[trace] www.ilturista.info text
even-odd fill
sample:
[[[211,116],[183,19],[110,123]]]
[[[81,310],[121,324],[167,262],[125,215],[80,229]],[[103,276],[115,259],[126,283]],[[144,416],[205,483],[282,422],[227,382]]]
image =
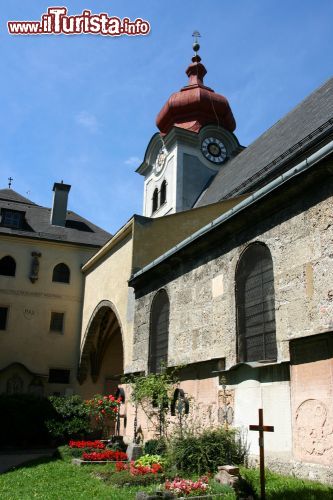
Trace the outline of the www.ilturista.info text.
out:
[[[83,10],[82,14],[69,16],[68,11],[66,7],[49,7],[47,13],[42,15],[40,21],[8,21],[7,24],[9,33],[13,35],[42,35],[63,34],[67,35],[90,34],[108,36],[116,36],[127,35],[131,36],[146,35],[150,32],[150,24],[148,21],[138,18],[132,21],[126,17],[122,19],[112,16],[112,17],[105,13],[94,14],[89,10]]]

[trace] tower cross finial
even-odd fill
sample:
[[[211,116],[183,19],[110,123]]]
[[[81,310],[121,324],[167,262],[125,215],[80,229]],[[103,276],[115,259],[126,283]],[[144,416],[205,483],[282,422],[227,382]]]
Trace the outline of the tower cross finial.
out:
[[[198,38],[202,37],[201,36],[199,32],[200,31],[195,30],[192,35],[193,39],[194,37],[193,49],[196,55],[197,55],[197,53],[200,48],[200,46],[198,42]]]
[[[8,188],[11,189],[11,187],[13,179],[14,178],[10,177],[8,179],[9,183],[8,181]]]

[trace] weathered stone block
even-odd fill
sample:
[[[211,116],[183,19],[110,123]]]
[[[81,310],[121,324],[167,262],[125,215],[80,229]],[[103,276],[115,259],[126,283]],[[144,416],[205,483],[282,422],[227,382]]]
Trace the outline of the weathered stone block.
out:
[[[134,461],[136,460],[143,455],[143,449],[141,446],[134,443],[130,443],[127,448],[127,451],[126,451],[128,458],[129,461]]]
[[[238,467],[228,466],[220,466],[222,467],[218,467],[218,472],[214,477],[215,480],[222,484],[227,485],[233,488],[233,489],[237,489],[239,484],[239,471]],[[235,474],[231,473],[235,471]]]

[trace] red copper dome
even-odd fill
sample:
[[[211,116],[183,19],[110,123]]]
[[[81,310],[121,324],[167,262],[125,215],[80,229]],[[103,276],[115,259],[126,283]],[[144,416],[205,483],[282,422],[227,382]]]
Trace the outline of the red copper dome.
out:
[[[203,126],[210,124],[215,124],[220,125],[232,133],[236,127],[235,120],[227,99],[223,96],[214,92],[211,88],[204,86],[203,79],[207,72],[205,66],[200,62],[201,58],[196,54],[192,59],[192,64],[190,64],[186,71],[189,78],[189,83],[178,92],[172,94],[157,116],[156,123],[162,135],[167,135],[173,126],[178,127],[198,133]]]

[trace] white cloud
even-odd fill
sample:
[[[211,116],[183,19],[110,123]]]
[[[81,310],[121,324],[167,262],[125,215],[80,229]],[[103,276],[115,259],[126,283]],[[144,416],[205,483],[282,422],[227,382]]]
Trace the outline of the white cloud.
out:
[[[81,126],[85,128],[90,132],[95,134],[98,130],[99,126],[96,116],[86,111],[81,111],[75,118],[77,123]]]
[[[134,165],[138,166],[141,162],[139,158],[135,156],[132,156],[123,162],[127,165],[133,166]]]

